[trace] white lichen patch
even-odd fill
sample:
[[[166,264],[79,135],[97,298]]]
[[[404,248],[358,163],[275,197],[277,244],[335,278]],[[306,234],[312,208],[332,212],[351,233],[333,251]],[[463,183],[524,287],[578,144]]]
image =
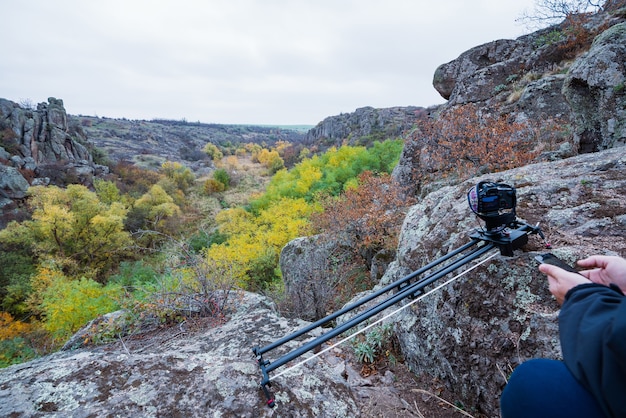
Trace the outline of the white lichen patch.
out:
[[[72,411],[76,409],[80,406],[77,399],[84,399],[98,390],[91,383],[63,382],[56,384],[49,382],[41,382],[35,385],[35,391],[41,394],[35,400],[36,409],[46,408],[46,405],[53,404],[56,411]]]
[[[150,384],[145,383],[141,383],[137,388],[133,388],[128,392],[128,396],[130,400],[138,405],[146,406],[157,399],[158,392],[154,386]]]
[[[254,374],[255,372],[258,368],[255,363],[249,362],[232,362],[231,365],[232,369],[236,371],[240,372],[244,374]]]

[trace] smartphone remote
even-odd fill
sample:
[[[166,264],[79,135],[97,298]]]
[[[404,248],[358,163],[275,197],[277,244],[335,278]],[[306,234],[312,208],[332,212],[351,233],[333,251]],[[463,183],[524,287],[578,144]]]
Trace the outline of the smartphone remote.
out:
[[[575,268],[569,265],[551,253],[546,253],[536,256],[535,259],[540,263],[551,264],[570,272],[579,273]]]

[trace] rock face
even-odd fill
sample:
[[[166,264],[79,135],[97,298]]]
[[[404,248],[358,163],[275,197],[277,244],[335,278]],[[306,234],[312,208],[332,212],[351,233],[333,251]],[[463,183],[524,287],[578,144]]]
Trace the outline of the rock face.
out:
[[[304,321],[280,318],[266,298],[245,292],[235,300],[231,320],[222,326],[209,328],[190,337],[182,333],[159,344],[135,347],[130,343],[109,345],[94,349],[64,352],[0,370],[0,416],[68,416],[77,417],[100,416],[214,416],[259,417],[281,416],[300,417],[359,417],[359,407],[341,372],[344,368],[337,362],[333,365],[324,360],[315,360],[278,378],[272,388],[277,401],[276,409],[267,408],[259,385],[261,375],[251,350],[256,345],[263,346],[301,327]]]
[[[566,22],[511,40],[497,40],[468,50],[455,59],[438,67],[433,78],[433,86],[448,103],[428,112],[432,118],[461,106],[471,104],[488,114],[502,114],[515,121],[554,121],[571,133],[556,139],[553,132],[539,133],[537,139],[538,144],[553,151],[551,158],[562,158],[624,145],[626,141],[626,47],[625,34],[626,0],[607,2],[605,11],[589,17],[582,27],[575,28],[588,35],[597,34],[593,42],[587,42],[582,34],[577,41],[572,41],[566,35],[571,31]],[[408,190],[417,191],[420,180],[415,174],[420,164],[420,153],[428,139],[416,135],[406,143],[401,159],[394,172],[394,177]],[[570,40],[580,49],[572,50]]]
[[[333,296],[333,290],[336,279],[332,274],[333,254],[340,251],[339,246],[334,243],[319,236],[312,237],[302,237],[291,241],[281,250],[279,263],[285,285],[286,299],[293,301],[294,315],[301,318],[314,321],[326,316],[326,309],[327,303]]]
[[[78,142],[76,136],[70,136],[67,120],[67,115],[61,99],[49,98],[47,103],[40,103],[36,110],[24,109],[17,104],[4,99],[0,99],[0,120],[5,130],[10,130],[13,135],[9,135],[7,131],[3,137],[3,147],[12,149],[11,154],[24,158],[33,158],[35,165],[49,164],[57,162],[78,161],[84,160],[88,161],[92,158],[86,147]]]
[[[0,99],[0,174],[0,228],[16,210],[16,203],[23,199],[29,186],[35,184],[47,185],[52,184],[63,186],[69,183],[91,184],[93,176],[108,172],[108,168],[94,164],[89,150],[85,145],[86,139],[79,130],[72,129],[68,124],[68,118],[61,99],[49,98],[47,103],[40,103],[36,109],[24,108],[8,100]]]
[[[415,373],[432,376],[447,384],[469,410],[476,410],[489,416],[497,416],[500,393],[511,370],[521,362],[534,357],[560,358],[557,323],[558,307],[548,291],[546,279],[537,269],[533,256],[545,250],[540,239],[531,236],[529,243],[512,257],[499,256],[403,312],[396,325],[404,355]],[[555,248],[551,251],[573,265],[577,259],[594,254],[626,254],[626,244],[623,239],[626,233],[626,160],[622,147],[550,163],[535,164],[490,176],[517,187],[518,203],[518,216],[534,226],[538,221]],[[403,226],[397,253],[397,260],[388,271],[385,280],[392,281],[468,242],[468,234],[479,224],[467,207],[466,192],[471,186],[490,177],[486,176],[467,181],[457,186],[444,187],[428,195],[408,213]]]
[[[577,136],[581,152],[590,152],[626,144],[626,23],[620,23],[611,27],[598,36],[594,41],[589,51],[574,63],[566,76],[563,88],[563,93],[571,107],[575,123]]]
[[[448,103],[439,110],[444,112],[447,108],[472,103],[507,113],[519,120],[544,118],[555,118],[573,125],[574,135],[572,139],[577,153],[592,152],[624,143],[625,106],[626,94],[624,84],[626,78],[624,30],[624,13],[617,10],[626,4],[622,0],[611,7],[610,11],[591,16],[584,26],[589,34],[599,34],[587,52],[576,54],[569,44],[567,22],[511,40],[499,40],[475,47],[463,53],[456,59],[437,68],[433,80],[433,86]],[[584,49],[585,41],[580,34],[580,47]],[[558,39],[551,39],[559,33]]]
[[[308,131],[305,141],[310,142],[322,141],[328,146],[339,146],[345,143],[352,145],[361,145],[369,143],[375,140],[381,140],[398,137],[413,126],[417,117],[424,112],[424,108],[411,106],[379,109],[369,107],[359,108],[355,112],[328,117],[322,121],[315,127]]]

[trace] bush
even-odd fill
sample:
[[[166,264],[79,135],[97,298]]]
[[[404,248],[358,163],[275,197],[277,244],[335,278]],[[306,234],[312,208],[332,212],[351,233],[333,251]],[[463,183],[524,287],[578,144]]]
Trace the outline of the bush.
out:
[[[147,283],[154,282],[158,274],[152,266],[146,264],[143,260],[130,262],[126,261],[120,263],[119,272],[109,278],[109,283],[115,284],[125,288],[128,290],[132,290],[137,286]]]
[[[230,176],[226,170],[224,169],[218,169],[213,173],[213,178],[224,185],[224,189],[226,189],[229,187],[231,180]]]
[[[398,351],[397,343],[393,335],[393,326],[389,324],[374,327],[369,333],[364,334],[360,334],[353,344],[353,350],[359,362],[372,365],[380,361],[384,361],[394,366],[397,360],[396,355]]]
[[[496,111],[487,115],[471,103],[453,108],[441,115],[439,119],[426,123],[418,133],[424,137],[425,148],[415,150],[420,154],[414,157],[420,164],[416,178],[425,183],[431,179],[449,176],[457,177],[461,180],[480,174],[491,172],[497,172],[525,165],[533,161],[539,153],[539,137],[537,128],[530,123],[521,123],[509,121],[506,115],[500,115]]]
[[[205,194],[210,195],[217,193],[219,193],[225,190],[225,187],[223,183],[217,180],[212,178],[213,179],[207,179],[204,183],[203,187],[204,191]]]
[[[72,280],[58,274],[53,277],[49,286],[43,291],[41,307],[45,318],[44,327],[57,342],[67,339],[81,327],[91,320],[102,314],[112,312],[119,308],[116,301],[120,295],[121,287],[114,284],[105,287],[90,279],[82,278],[78,280]]]
[[[27,340],[21,337],[14,338],[0,341],[0,368],[4,368],[14,364],[18,364],[32,359],[37,357],[37,353],[30,345]]]

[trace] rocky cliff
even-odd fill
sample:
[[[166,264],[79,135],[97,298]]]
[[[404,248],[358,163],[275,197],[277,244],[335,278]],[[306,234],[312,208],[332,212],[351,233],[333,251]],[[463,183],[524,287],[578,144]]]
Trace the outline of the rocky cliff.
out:
[[[39,103],[35,109],[24,108],[16,103],[0,98],[0,228],[6,220],[18,215],[19,200],[24,198],[28,187],[35,184],[51,184],[62,185],[73,183],[91,184],[93,176],[107,172],[109,168],[94,164],[84,135],[81,130],[68,124],[68,117],[61,99],[49,98],[47,103]]]
[[[382,140],[401,136],[415,125],[417,118],[426,110],[421,107],[409,106],[377,109],[370,107],[358,108],[355,112],[327,117],[306,133],[306,143],[319,143],[325,148],[332,146],[340,146],[344,144],[353,145],[368,145],[377,140]]]
[[[249,293],[241,293],[232,299],[229,321],[219,326],[205,323],[200,327],[192,322],[177,327],[167,334],[147,340],[122,337],[118,342],[96,348],[61,352],[0,371],[0,416],[39,417],[45,416],[72,417],[116,416],[123,417],[198,417],[203,416],[226,417],[332,417],[381,416],[362,414],[376,411],[374,403],[384,405],[386,413],[397,411],[402,416],[414,416],[403,412],[410,406],[398,399],[396,394],[384,388],[372,388],[372,382],[364,380],[346,362],[346,352],[338,348],[274,381],[272,389],[278,405],[273,410],[268,407],[259,385],[261,378],[251,347],[264,345],[305,325],[304,321],[281,318],[267,298]],[[319,335],[318,331],[301,337],[306,340]],[[292,342],[282,348],[289,350],[295,347]]]
[[[417,374],[425,373],[447,383],[467,406],[489,416],[497,416],[499,396],[509,374],[520,362],[536,357],[560,358],[557,324],[558,307],[548,291],[545,277],[538,272],[533,256],[546,251],[541,240],[535,237],[511,258],[500,256],[460,280],[427,298],[413,309],[405,310],[396,325],[406,358]],[[551,251],[573,265],[576,260],[594,254],[609,254],[626,256],[626,244],[623,239],[626,233],[626,159],[623,147],[597,153],[583,155],[555,162],[536,164],[501,173],[472,179],[458,185],[445,187],[426,196],[406,217],[399,242],[396,262],[387,272],[388,279],[399,277],[467,242],[467,232],[478,226],[478,220],[468,212],[466,193],[471,186],[486,179],[499,180],[516,186],[518,195],[518,215],[532,225],[539,223],[553,247]]]
[[[608,11],[591,16],[582,22],[570,21],[512,40],[499,40],[482,45],[465,52],[456,59],[437,68],[432,83],[442,97],[448,100],[443,111],[451,107],[475,102],[485,109],[497,110],[511,115],[517,120],[555,117],[573,126],[573,142],[577,152],[591,152],[626,143],[626,88],[626,25],[624,21],[625,10],[616,5]]]
[[[510,121],[556,121],[566,134],[557,150],[548,158],[563,158],[583,153],[592,152],[626,144],[626,1],[607,2],[606,10],[581,20],[569,21],[511,40],[496,40],[468,50],[455,59],[438,67],[433,78],[433,86],[448,102],[440,107],[428,110],[429,117],[436,118],[461,106],[473,104],[483,113],[505,115]],[[415,135],[406,143],[402,156],[394,174],[404,188],[415,191],[420,181],[418,168],[428,151],[425,138]],[[537,143],[549,149],[555,139],[538,132]]]

